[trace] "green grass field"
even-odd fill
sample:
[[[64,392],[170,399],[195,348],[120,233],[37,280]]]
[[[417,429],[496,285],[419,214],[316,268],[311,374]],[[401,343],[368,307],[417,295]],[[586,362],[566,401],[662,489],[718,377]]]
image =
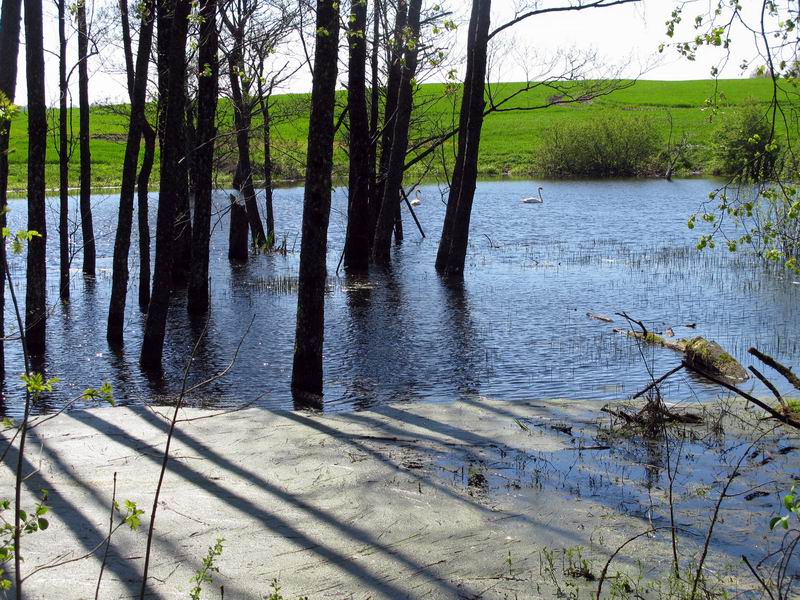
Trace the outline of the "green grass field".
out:
[[[711,142],[720,115],[706,107],[707,99],[716,95],[720,113],[734,111],[745,104],[766,102],[771,92],[771,81],[764,79],[669,82],[659,81],[640,81],[627,88],[587,102],[552,106],[541,110],[511,111],[491,114],[485,122],[481,144],[480,173],[486,176],[505,174],[522,176],[535,174],[535,157],[545,131],[561,122],[587,120],[615,114],[623,115],[632,111],[646,115],[657,130],[666,148],[671,135],[674,141],[686,136],[691,145],[692,171],[708,172]],[[273,112],[276,123],[273,128],[273,151],[277,178],[296,178],[302,175],[307,133],[308,95],[287,95],[278,97]],[[119,110],[97,107],[92,110],[92,142],[93,184],[97,187],[119,184],[128,120]],[[454,119],[453,107],[458,104],[458,94],[450,93],[443,84],[422,85],[417,96],[418,109],[415,116],[414,135],[419,139],[427,136],[431,130],[445,130]],[[26,186],[27,129],[26,115],[21,112],[11,124],[10,171],[9,189],[23,194]],[[233,171],[233,138],[229,133],[232,119],[229,105],[224,101],[220,105],[220,138],[217,180],[221,185],[229,181]],[[516,97],[506,108],[531,108],[544,104],[555,93],[551,88],[541,87]],[[58,172],[55,132],[57,113],[53,110],[50,116],[52,129],[47,160],[47,185],[52,189],[57,188]],[[346,130],[342,127],[336,147],[336,173],[342,175],[346,173]],[[255,168],[264,160],[258,120],[255,120],[252,147]],[[521,84],[506,83],[492,88],[495,98],[502,98],[519,89]],[[428,166],[441,171],[442,161],[453,162],[452,143]],[[71,163],[71,185],[78,185],[78,151],[76,138]],[[73,130],[77,136],[77,110],[73,114]],[[421,175],[425,167],[421,164],[414,174]],[[157,165],[152,182],[157,183],[158,169]],[[345,95],[340,95],[339,102],[343,104]]]

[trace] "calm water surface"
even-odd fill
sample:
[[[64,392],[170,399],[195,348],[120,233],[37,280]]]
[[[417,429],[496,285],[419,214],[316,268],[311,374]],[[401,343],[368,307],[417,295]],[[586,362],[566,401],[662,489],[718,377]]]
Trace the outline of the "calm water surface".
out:
[[[331,217],[325,353],[326,410],[353,410],[391,401],[446,400],[475,392],[507,400],[569,398],[598,402],[623,398],[642,387],[649,378],[636,344],[611,330],[615,326],[588,319],[587,312],[609,314],[624,310],[660,330],[672,326],[677,336],[703,335],[716,340],[748,365],[747,347],[754,345],[788,363],[800,366],[800,285],[790,277],[754,267],[746,257],[732,257],[723,252],[698,253],[693,249],[697,234],[686,229],[686,219],[715,185],[709,180],[548,182],[543,205],[522,205],[519,199],[534,193],[539,182],[504,181],[479,183],[473,212],[471,242],[463,286],[446,286],[436,275],[433,267],[444,209],[437,187],[423,187],[418,215],[428,237],[423,240],[406,212],[406,242],[396,249],[392,271],[377,270],[364,280],[334,274],[342,252],[346,221],[346,192],[336,190]],[[226,367],[252,319],[253,323],[230,374],[193,395],[191,404],[224,409],[252,402],[269,408],[292,408],[289,390],[294,331],[302,188],[275,190],[275,211],[279,237],[286,236],[290,255],[254,256],[247,266],[231,267],[227,260],[226,194],[214,198],[219,213],[212,238],[210,323],[189,375],[197,382]],[[184,292],[177,291],[169,318],[164,378],[156,380],[144,376],[137,367],[144,320],[136,301],[138,261],[134,244],[124,352],[112,353],[104,340],[118,197],[97,195],[93,201],[98,232],[98,279],[90,284],[80,276],[80,255],[75,259],[70,303],[58,303],[56,199],[50,199],[48,252],[50,256],[47,376],[61,378],[58,393],[40,403],[39,412],[56,409],[86,387],[110,380],[119,403],[170,402],[179,388],[182,370],[203,325],[186,317]],[[18,415],[22,405],[14,373],[23,370],[17,342],[7,343],[8,381],[5,392],[5,412]],[[697,380],[678,379],[667,392],[671,399],[713,399],[720,391]],[[657,374],[677,364],[679,357],[672,351],[648,348],[646,352]],[[25,228],[25,201],[11,201],[11,227]],[[24,298],[24,257],[14,257],[12,267],[20,298]],[[153,229],[157,199],[154,195],[150,212]],[[6,324],[14,318],[8,306]],[[680,327],[695,322],[696,329]]]

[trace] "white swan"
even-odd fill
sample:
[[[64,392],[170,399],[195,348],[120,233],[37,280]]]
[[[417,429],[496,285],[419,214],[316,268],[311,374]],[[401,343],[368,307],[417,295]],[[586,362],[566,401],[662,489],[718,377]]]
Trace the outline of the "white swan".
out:
[[[416,195],[414,199],[410,202],[411,206],[419,206],[421,203],[420,191],[416,189]]]
[[[543,188],[539,186],[538,191],[538,197],[533,196],[522,199],[522,203],[531,204],[542,204],[544,201],[542,196],[542,192]]]

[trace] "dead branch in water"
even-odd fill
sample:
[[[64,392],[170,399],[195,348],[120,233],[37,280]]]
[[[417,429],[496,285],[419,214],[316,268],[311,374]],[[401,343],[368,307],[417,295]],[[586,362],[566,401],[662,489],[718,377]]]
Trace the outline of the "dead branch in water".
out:
[[[800,379],[793,373],[792,369],[781,364],[771,357],[759,351],[758,349],[751,347],[748,351],[749,353],[757,358],[763,363],[780,373],[790,383],[798,390],[800,390]]]

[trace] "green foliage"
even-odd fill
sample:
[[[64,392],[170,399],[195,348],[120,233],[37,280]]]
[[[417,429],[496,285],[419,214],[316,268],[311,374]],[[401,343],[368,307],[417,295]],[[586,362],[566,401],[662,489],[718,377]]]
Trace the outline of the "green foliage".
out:
[[[790,493],[784,496],[783,503],[784,508],[789,512],[786,515],[772,518],[770,522],[770,529],[773,530],[778,527],[788,530],[790,521],[800,520],[800,497],[797,493],[796,486],[792,486]]]
[[[549,130],[545,135],[544,142],[538,157],[538,168],[545,175],[551,177],[605,177],[638,176],[647,174],[652,170],[659,146],[659,140],[652,122],[645,116],[604,116],[587,122],[566,122]]]
[[[12,234],[11,230],[7,227],[3,227],[1,233],[4,240],[11,239],[11,250],[13,254],[18,255],[24,251],[25,242],[29,242],[37,237],[42,237],[40,233],[34,230],[22,230]],[[4,209],[6,213],[10,210],[6,206]]]
[[[137,508],[137,504],[129,500],[125,500],[124,503],[125,511],[122,511],[118,502],[114,501],[113,507],[115,511],[121,514],[123,524],[127,525],[131,530],[136,531],[141,525],[141,517],[144,513],[144,511]]]
[[[766,116],[763,108],[756,105],[750,105],[738,111],[725,114],[717,128],[714,146],[715,169],[718,174],[730,176],[743,183],[769,180],[773,176],[779,154],[778,145],[772,142],[772,127]]]
[[[18,111],[18,107],[12,103],[6,95],[0,90],[0,134],[6,133],[8,125],[12,120]]]
[[[218,538],[213,546],[209,546],[207,554],[202,560],[202,565],[191,579],[191,581],[194,585],[190,592],[190,598],[193,600],[199,600],[202,592],[202,585],[205,583],[213,583],[213,573],[219,573],[219,568],[216,564],[216,559],[223,553],[223,538]]]
[[[48,497],[47,489],[40,490],[41,498],[30,513],[19,508],[18,514],[20,521],[21,535],[27,535],[48,529],[49,522],[45,515],[49,512],[49,508],[46,504]],[[6,564],[14,559],[14,536],[15,528],[13,522],[6,519],[2,514],[11,509],[11,501],[4,499],[0,501],[0,565]],[[0,590],[7,590],[11,588],[11,580],[7,577],[5,569],[0,566]]]
[[[87,388],[82,395],[82,399],[87,400],[101,400],[113,406],[117,406],[113,396],[112,387],[109,382],[105,382],[98,388]]]

